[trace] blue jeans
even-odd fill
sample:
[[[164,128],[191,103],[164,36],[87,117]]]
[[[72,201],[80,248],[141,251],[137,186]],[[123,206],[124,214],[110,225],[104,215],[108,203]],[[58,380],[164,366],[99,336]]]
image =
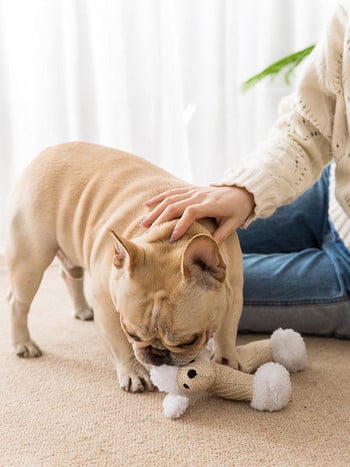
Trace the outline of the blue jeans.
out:
[[[292,204],[279,208],[274,215],[267,219],[258,219],[245,230],[238,231],[244,256],[244,306],[239,328],[241,332],[271,332],[279,327],[292,328],[302,333],[346,338],[350,338],[350,254],[335,230],[328,216],[328,198],[329,168],[326,168],[318,182]]]

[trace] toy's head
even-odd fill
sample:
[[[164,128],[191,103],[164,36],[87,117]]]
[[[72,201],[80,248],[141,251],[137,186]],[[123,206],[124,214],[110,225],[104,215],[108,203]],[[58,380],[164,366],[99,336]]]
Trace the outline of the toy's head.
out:
[[[152,367],[150,374],[152,381],[158,388],[161,391],[174,394],[186,394],[203,392],[209,390],[215,380],[215,374],[213,364],[202,360],[196,360],[190,364],[182,367],[178,367],[165,365],[157,366]]]
[[[188,406],[190,393],[195,393],[207,390],[214,378],[214,372],[210,372],[210,364],[203,361],[196,361],[184,367],[179,367],[165,365],[157,366],[153,366],[150,373],[152,382],[157,386],[160,391],[164,391],[168,393],[163,402],[164,416],[172,418],[177,418],[184,414]],[[209,376],[209,372],[212,373],[212,377]]]
[[[184,367],[179,367],[177,375],[177,385],[180,391],[185,394],[203,392],[208,391],[214,382],[215,378],[215,373],[212,364],[206,361],[198,360],[191,364]]]

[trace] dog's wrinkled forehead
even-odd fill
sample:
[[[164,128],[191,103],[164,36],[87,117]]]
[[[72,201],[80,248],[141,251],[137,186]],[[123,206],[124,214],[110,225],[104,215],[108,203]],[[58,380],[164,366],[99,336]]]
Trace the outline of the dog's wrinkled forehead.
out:
[[[161,290],[136,299],[137,307],[129,302],[131,306],[126,313],[121,313],[122,322],[129,332],[137,334],[142,340],[149,340],[157,338],[159,334],[164,332],[170,323],[172,315],[167,293]]]
[[[151,336],[158,337],[163,327],[164,316],[167,316],[168,320],[170,317],[168,312],[169,308],[169,301],[167,293],[163,290],[158,290],[160,291],[155,292],[152,297],[149,301],[148,309],[144,316],[144,326],[148,326],[148,334]]]
[[[121,313],[120,317],[122,326],[124,331],[134,344],[141,346],[151,345],[159,343],[169,348],[174,347],[180,344],[192,342],[197,338],[199,343],[201,335],[207,335],[207,331],[210,324],[210,320],[203,320],[207,324],[203,330],[203,321],[190,319],[197,314],[189,312],[188,301],[175,305],[170,302],[166,291],[159,291],[153,294],[152,298],[143,303],[141,308],[136,312]]]

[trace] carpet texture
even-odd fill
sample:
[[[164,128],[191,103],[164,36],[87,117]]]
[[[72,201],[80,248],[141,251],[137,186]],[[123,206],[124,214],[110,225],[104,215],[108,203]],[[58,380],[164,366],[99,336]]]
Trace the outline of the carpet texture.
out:
[[[248,404],[204,396],[192,403],[183,418],[176,420],[165,419],[162,412],[163,393],[127,394],[119,389],[113,363],[100,339],[94,323],[75,320],[70,315],[70,302],[57,268],[53,265],[47,273],[34,302],[29,320],[32,335],[45,353],[41,358],[30,360],[20,359],[12,355],[9,343],[7,304],[5,300],[8,278],[5,268],[0,269],[0,466],[208,466],[350,466],[350,341],[306,337],[310,363],[305,371],[292,376],[293,394],[291,403],[282,412],[266,413],[254,411]],[[240,336],[240,344],[265,336]]]

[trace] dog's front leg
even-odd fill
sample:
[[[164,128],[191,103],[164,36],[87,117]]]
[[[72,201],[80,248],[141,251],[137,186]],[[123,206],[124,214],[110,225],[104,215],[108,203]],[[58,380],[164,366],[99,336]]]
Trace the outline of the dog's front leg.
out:
[[[93,294],[94,300],[94,318],[104,340],[112,354],[115,361],[118,380],[121,388],[126,391],[131,392],[142,392],[146,390],[154,390],[154,387],[150,379],[148,370],[137,361],[131,346],[127,340],[120,323],[119,314],[115,310],[111,299],[104,293],[99,292]]]
[[[239,300],[232,305],[227,311],[224,318],[220,329],[214,334],[214,346],[212,358],[215,361],[222,364],[227,365],[235,369],[238,369],[238,359],[236,351],[236,343],[239,319],[241,314],[242,305],[242,301]]]

